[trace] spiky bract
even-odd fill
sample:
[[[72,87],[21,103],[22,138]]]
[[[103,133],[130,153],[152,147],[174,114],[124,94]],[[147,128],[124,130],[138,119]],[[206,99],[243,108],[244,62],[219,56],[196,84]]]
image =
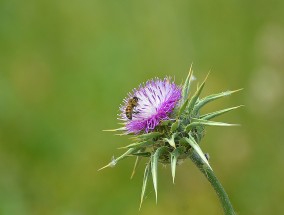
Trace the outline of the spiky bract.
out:
[[[111,162],[103,168],[112,166],[124,157],[133,156],[137,157],[133,172],[134,174],[138,161],[142,158],[149,158],[145,170],[142,189],[141,202],[142,204],[148,179],[152,175],[154,188],[157,200],[157,191],[158,163],[170,164],[171,166],[173,181],[174,183],[176,165],[182,161],[190,157],[194,153],[199,155],[206,168],[211,168],[207,159],[199,146],[201,140],[204,135],[205,126],[230,126],[235,125],[220,122],[210,121],[215,117],[240,107],[239,106],[228,108],[214,112],[201,115],[200,110],[205,105],[217,99],[230,95],[239,90],[233,91],[229,91],[200,98],[201,92],[205,84],[206,79],[189,98],[189,90],[191,85],[192,70],[191,69],[182,87],[180,88],[166,78],[162,81],[157,79],[147,82],[145,86],[140,86],[139,90],[134,90],[128,97],[137,96],[143,101],[137,109],[137,115],[133,116],[133,121],[127,119],[122,112],[120,119],[126,121],[126,126],[112,131],[123,131],[122,135],[132,135],[133,143],[122,148],[128,149],[124,154]],[[147,124],[149,120],[163,109],[166,103],[167,107],[161,117],[158,117],[151,126]],[[127,100],[126,98],[120,109],[124,111]],[[144,123],[142,126],[138,125],[140,120]]]

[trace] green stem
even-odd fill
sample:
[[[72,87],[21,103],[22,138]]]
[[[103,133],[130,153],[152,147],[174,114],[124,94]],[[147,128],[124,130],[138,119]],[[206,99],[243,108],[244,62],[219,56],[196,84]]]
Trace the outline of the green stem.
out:
[[[216,176],[212,170],[205,164],[197,153],[193,153],[190,157],[193,162],[205,176],[212,186],[217,194],[218,197],[223,208],[224,212],[225,215],[235,215],[235,213],[232,205],[226,192]]]

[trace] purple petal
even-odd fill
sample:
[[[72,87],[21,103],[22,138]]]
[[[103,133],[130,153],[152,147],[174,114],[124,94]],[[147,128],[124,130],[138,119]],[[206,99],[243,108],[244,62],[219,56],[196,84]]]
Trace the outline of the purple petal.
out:
[[[126,121],[126,126],[128,133],[139,133],[142,131],[148,132],[154,130],[157,125],[163,120],[169,119],[169,115],[173,110],[175,106],[181,97],[181,90],[175,83],[171,82],[171,78],[166,78],[163,80],[156,78],[151,80],[147,81],[145,85],[140,85],[138,89],[134,89],[131,93],[128,94],[128,97],[123,100],[123,103],[120,107],[120,120]],[[125,113],[128,102],[132,97],[138,97],[138,105],[133,108],[132,116],[131,120],[127,118]]]

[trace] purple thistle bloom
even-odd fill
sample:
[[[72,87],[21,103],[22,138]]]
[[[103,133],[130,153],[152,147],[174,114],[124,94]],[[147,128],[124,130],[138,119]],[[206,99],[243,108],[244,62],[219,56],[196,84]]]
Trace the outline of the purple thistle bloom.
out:
[[[120,118],[119,119],[126,122],[125,128],[126,126],[127,133],[134,133],[136,134],[142,131],[148,132],[153,130],[159,124],[161,120],[165,120],[169,119],[170,114],[181,97],[181,90],[170,78],[166,78],[163,80],[157,78],[147,81],[145,85],[140,85],[139,89],[135,89],[122,101],[124,102],[120,107],[121,114],[119,114]],[[136,106],[132,106],[132,118],[130,119],[126,115],[126,110],[129,105],[129,101],[134,97],[138,97],[138,102]]]

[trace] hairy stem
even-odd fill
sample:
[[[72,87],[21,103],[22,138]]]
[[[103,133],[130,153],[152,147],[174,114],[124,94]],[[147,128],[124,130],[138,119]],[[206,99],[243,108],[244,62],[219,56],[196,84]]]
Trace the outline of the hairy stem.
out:
[[[232,205],[226,192],[216,176],[212,170],[205,164],[197,153],[193,153],[190,157],[193,162],[205,176],[212,186],[217,194],[218,197],[223,208],[224,214],[227,215],[235,215],[235,213]]]

